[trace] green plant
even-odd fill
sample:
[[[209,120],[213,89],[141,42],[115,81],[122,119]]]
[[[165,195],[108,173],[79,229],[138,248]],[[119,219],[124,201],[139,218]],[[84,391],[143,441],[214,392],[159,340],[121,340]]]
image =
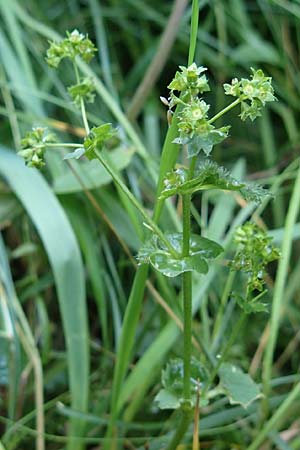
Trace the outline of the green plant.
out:
[[[191,232],[191,202],[193,194],[212,190],[234,191],[249,201],[259,202],[268,192],[259,186],[238,181],[226,170],[211,159],[210,155],[215,145],[220,143],[228,137],[230,126],[216,127],[213,123],[237,105],[241,105],[241,121],[258,117],[266,103],[275,100],[270,77],[266,77],[262,71],[252,69],[251,79],[232,80],[231,84],[224,84],[225,94],[238,98],[212,117],[207,116],[210,107],[201,96],[210,89],[204,67],[198,67],[193,61],[197,26],[196,13],[197,9],[195,1],[188,67],[181,66],[169,86],[171,98],[163,100],[169,108],[168,115],[171,119],[171,126],[166,142],[177,148],[168,164],[162,159],[162,165],[170,170],[161,170],[158,188],[156,208],[152,219],[125,184],[111,162],[110,151],[122,142],[119,132],[108,122],[90,129],[86,111],[86,102],[94,102],[94,81],[79,74],[78,57],[89,63],[96,49],[88,38],[75,30],[60,42],[52,42],[47,53],[47,63],[56,69],[64,58],[71,59],[76,83],[68,88],[72,101],[80,108],[86,136],[82,144],[56,142],[52,134],[46,134],[44,129],[38,128],[28,133],[21,142],[22,149],[19,153],[24,157],[28,166],[40,168],[44,165],[44,154],[47,148],[75,148],[73,152],[65,155],[64,160],[78,159],[84,156],[90,160],[96,159],[103,165],[122,194],[133,207],[137,209],[144,222],[147,234],[151,233],[138,253],[139,268],[134,285],[141,292],[134,298],[141,298],[149,264],[158,272],[167,277],[174,278],[178,276],[182,277],[184,347],[182,360],[171,360],[163,373],[163,390],[155,397],[161,408],[181,409],[182,413],[182,422],[167,448],[174,449],[182,439],[191,420],[191,414],[200,398],[200,405],[204,405],[214,396],[224,392],[233,402],[246,406],[261,395],[258,387],[249,376],[225,362],[232,343],[236,337],[247,314],[255,312],[265,311],[265,306],[260,300],[263,294],[263,277],[266,264],[278,258],[279,254],[263,231],[250,223],[237,230],[236,239],[240,247],[229,265],[231,269],[246,273],[248,279],[245,289],[246,294],[236,293],[236,299],[243,312],[218,361],[214,361],[210,370],[192,357],[192,272],[197,272],[204,275],[208,272],[211,260],[219,257],[224,250],[219,243]],[[157,225],[165,199],[175,195],[180,197],[182,205],[182,232],[165,232]],[[111,420],[106,437],[112,438],[118,412],[118,390],[124,376],[132,345],[129,341],[127,355],[116,367],[112,399]],[[184,151],[181,167],[173,168],[180,147]],[[220,377],[220,388],[210,390],[216,374]],[[135,317],[138,317],[139,305],[135,304]],[[125,317],[123,331],[127,328]]]

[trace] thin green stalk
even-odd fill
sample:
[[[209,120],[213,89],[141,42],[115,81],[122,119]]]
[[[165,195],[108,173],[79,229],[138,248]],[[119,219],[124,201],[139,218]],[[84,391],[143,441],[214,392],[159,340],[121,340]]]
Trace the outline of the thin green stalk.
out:
[[[83,98],[80,98],[80,102],[81,112],[83,122],[85,130],[87,135],[90,133],[90,130],[87,118],[86,110]],[[75,73],[76,81],[77,84],[81,83],[80,82],[80,78],[78,69],[77,65],[75,61],[73,61],[73,65]]]
[[[183,389],[184,397],[187,403],[190,402],[191,396],[190,382],[191,372],[191,360],[192,338],[192,272],[185,272],[182,277],[183,299],[184,321],[184,359],[183,357],[184,365],[184,385]],[[186,257],[189,256],[190,248],[191,224],[190,215],[191,217],[191,195],[182,195],[183,213],[183,234],[182,257]],[[197,160],[197,156],[191,159],[189,170],[189,180],[193,177]]]
[[[189,53],[188,60],[188,66],[189,66],[193,63],[195,54],[197,39],[198,28],[199,14],[199,4],[198,0],[194,0],[192,6],[191,26],[190,37]]]
[[[263,363],[263,375],[264,393],[267,398],[270,387],[270,383],[272,372],[272,368],[274,352],[277,340],[281,316],[281,309],[285,298],[284,291],[289,268],[289,263],[293,239],[293,229],[296,222],[300,206],[300,165],[299,167],[286,219],[285,225],[285,229],[282,246],[282,255],[278,267],[278,271],[275,284],[274,293],[270,323],[270,334]]]
[[[136,208],[138,210],[149,227],[160,239],[163,242],[174,258],[178,258],[179,255],[177,253],[166,238],[160,229],[156,224],[149,216],[127,187],[119,177],[114,171],[110,165],[101,152],[95,150],[96,155],[101,164],[103,165],[112,178],[116,184],[126,196],[129,200]]]
[[[219,332],[222,322],[224,312],[229,296],[233,283],[236,274],[234,271],[230,271],[230,272],[227,278],[226,282],[221,299],[213,331],[213,347],[214,345],[216,340],[220,340],[218,338]]]
[[[256,450],[261,447],[261,445],[267,437],[270,432],[276,430],[279,423],[283,418],[288,417],[288,411],[290,407],[293,403],[300,395],[300,383],[298,383],[290,393],[278,409],[277,409],[275,413],[270,419],[263,427],[259,433],[257,434],[255,438],[251,444],[246,450]]]
[[[239,98],[237,99],[222,110],[214,116],[207,122],[210,124],[211,124],[214,122],[226,113],[232,109],[239,104],[242,100]]]
[[[183,416],[181,421],[175,433],[166,450],[173,450],[177,448],[177,447],[180,443],[183,437],[186,433],[191,422],[191,420],[192,416],[191,411],[183,411]]]
[[[222,364],[226,359],[231,348],[239,333],[241,329],[244,324],[247,314],[244,312],[242,312],[239,319],[234,328],[227,342],[226,346],[223,351],[221,356],[218,360],[217,364],[214,368],[211,374],[209,379],[204,387],[203,391],[202,392],[202,396],[204,397],[210,387],[216,376]]]
[[[59,148],[63,147],[74,148],[82,148],[84,147],[83,144],[71,143],[49,143],[45,144],[39,144],[34,147],[35,148],[45,148],[43,147],[52,148]]]
[[[192,323],[192,272],[185,272],[182,277],[183,297],[184,325],[184,355],[183,359],[184,363],[184,383],[183,388],[184,398],[187,403],[190,401],[191,395],[190,383],[191,371],[191,355]],[[183,201],[183,240],[182,257],[185,257],[189,255],[190,243],[190,213],[191,195],[185,195],[182,197]]]

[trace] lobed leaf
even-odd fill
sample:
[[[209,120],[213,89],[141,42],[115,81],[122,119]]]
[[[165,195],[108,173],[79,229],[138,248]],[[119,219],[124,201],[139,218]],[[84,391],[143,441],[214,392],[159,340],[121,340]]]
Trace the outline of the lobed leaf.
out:
[[[219,369],[220,383],[229,399],[231,404],[239,404],[243,407],[246,408],[254,401],[263,396],[259,387],[248,374],[246,374],[239,368],[235,366],[228,363],[223,363]]]
[[[171,245],[178,254],[179,258],[174,258],[162,242],[160,242],[157,236],[154,236],[143,245],[138,255],[138,259],[140,263],[149,263],[158,271],[168,277],[175,277],[187,271],[194,271],[204,274],[208,272],[208,265],[206,260],[209,259],[216,258],[224,249],[217,243],[213,241],[194,234],[191,235],[190,240],[190,254],[185,257],[181,257],[182,251],[182,233],[166,233],[166,237],[169,241]]]

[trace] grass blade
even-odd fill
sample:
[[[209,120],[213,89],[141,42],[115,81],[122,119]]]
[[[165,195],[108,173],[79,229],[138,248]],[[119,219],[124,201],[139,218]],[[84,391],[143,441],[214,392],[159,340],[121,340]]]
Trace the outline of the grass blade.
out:
[[[12,188],[31,218],[44,244],[54,275],[64,330],[67,349],[72,408],[77,410],[87,412],[89,385],[88,381],[89,371],[89,360],[87,314],[85,299],[85,290],[83,266],[77,242],[72,229],[59,203],[40,174],[36,171],[25,167],[23,161],[13,153],[0,146],[0,173]],[[70,430],[70,434],[82,435],[84,424],[79,421],[73,421]],[[70,440],[70,446],[73,450],[81,449],[82,445],[76,441]]]

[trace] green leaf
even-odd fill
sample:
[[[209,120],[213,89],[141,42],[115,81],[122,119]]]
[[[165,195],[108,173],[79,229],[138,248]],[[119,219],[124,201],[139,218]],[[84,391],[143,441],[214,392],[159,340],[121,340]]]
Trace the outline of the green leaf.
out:
[[[166,367],[162,372],[162,381],[163,389],[160,390],[155,399],[160,409],[178,409],[181,405],[183,401],[183,375],[184,371],[182,359],[177,358],[171,360],[167,363]],[[208,379],[208,373],[205,367],[196,359],[192,356],[191,361],[191,377],[190,379],[192,387],[192,397],[191,402],[193,406],[196,404],[197,392],[202,383],[205,383]]]
[[[263,312],[269,312],[267,304],[261,302],[254,299],[252,300],[248,300],[240,295],[234,294],[233,296],[237,301],[238,304],[241,308],[246,314],[256,313]],[[266,291],[263,293],[262,294],[266,293]]]
[[[72,408],[83,412],[87,411],[89,387],[89,347],[84,271],[80,251],[73,231],[63,209],[47,183],[38,171],[27,168],[21,158],[1,146],[0,151],[0,175],[4,177],[23,205],[35,226],[43,243],[53,271],[66,343]],[[76,433],[79,437],[83,432],[84,424],[78,420],[74,420],[70,429],[70,436]],[[81,448],[80,444],[74,443],[74,449]]]
[[[251,403],[257,399],[262,397],[259,386],[255,383],[249,375],[244,373],[241,369],[235,366],[228,363],[223,363],[219,369],[220,383],[225,392],[228,397],[231,404],[239,404],[246,409]]]
[[[176,409],[180,408],[181,404],[181,402],[179,398],[175,395],[165,389],[161,389],[156,396],[154,400],[156,402],[157,402],[159,408],[162,409]]]
[[[85,154],[85,149],[81,147],[79,147],[72,152],[65,155],[63,159],[65,160],[74,159],[78,159]]]
[[[150,260],[149,261],[154,268],[158,271],[164,275],[168,277],[175,277],[185,272],[191,271],[195,271],[199,273],[206,274],[208,271],[208,265],[206,261],[202,257],[198,255],[194,255],[180,259],[174,259],[168,252],[162,253],[156,252],[150,256]]]
[[[212,127],[203,133],[195,134],[195,135],[188,144],[188,149],[187,154],[189,158],[193,157],[199,154],[202,149],[206,156],[209,156],[213,148],[213,146],[221,142],[228,137],[228,133],[231,126],[227,126],[217,129],[210,125]]]
[[[97,127],[93,127],[90,132],[88,136],[84,139],[85,156],[90,160],[98,158],[95,153],[95,149],[101,151],[105,146],[109,145],[109,141],[116,136],[117,130],[113,128],[111,123],[106,123]]]
[[[173,195],[178,194],[184,195],[187,194],[192,194],[201,190],[212,189],[216,189],[238,191],[247,190],[247,185],[238,181],[233,177],[230,174],[224,167],[219,166],[214,162],[208,159],[206,160],[197,168],[196,175],[192,180],[188,180],[188,173],[187,169],[180,168],[168,174],[164,181],[165,187],[162,192],[160,198],[165,199]]]
[[[158,237],[154,236],[143,245],[138,255],[138,259],[140,263],[150,263],[156,270],[169,277],[175,277],[184,272],[191,271],[195,271],[199,273],[207,273],[208,269],[207,259],[215,258],[224,250],[218,243],[194,234],[192,234],[190,238],[190,252],[189,256],[176,259],[173,257],[165,246],[164,243],[160,242]],[[176,252],[181,256],[182,250],[182,233],[166,233],[166,237]]]
[[[90,79],[86,77],[87,78],[84,78],[78,83],[69,87],[68,86],[68,91],[73,101],[76,105],[78,107],[82,106],[81,105],[81,99],[85,101],[85,102],[92,103],[94,102],[95,95],[94,90],[95,92],[95,87],[93,81]]]

